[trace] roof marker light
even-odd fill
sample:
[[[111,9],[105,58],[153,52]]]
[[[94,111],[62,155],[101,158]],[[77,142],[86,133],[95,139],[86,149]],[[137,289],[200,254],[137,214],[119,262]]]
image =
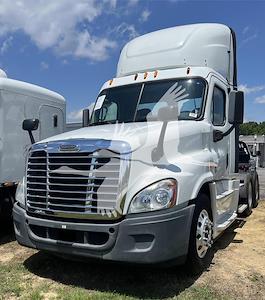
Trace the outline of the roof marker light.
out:
[[[187,75],[191,74],[190,73],[190,67],[188,67],[187,70]]]
[[[144,79],[146,79],[148,75],[148,72],[145,72],[144,75]]]
[[[134,77],[134,79],[135,81],[138,77],[138,73],[136,73]]]
[[[157,69],[154,73],[154,78],[156,78],[158,74],[158,73]]]
[[[109,80],[109,85],[112,85],[113,81],[113,79]]]

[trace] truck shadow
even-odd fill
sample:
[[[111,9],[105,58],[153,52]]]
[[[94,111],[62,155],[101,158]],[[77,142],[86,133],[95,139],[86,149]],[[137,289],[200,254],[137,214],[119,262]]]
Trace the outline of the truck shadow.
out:
[[[2,245],[11,242],[15,240],[15,236],[13,228],[13,223],[11,221],[8,221],[4,222],[0,222],[0,245]]]
[[[122,295],[134,296],[143,299],[161,299],[176,296],[189,287],[198,279],[200,275],[196,276],[189,276],[185,267],[180,267],[164,268],[129,265],[109,263],[89,262],[90,263],[67,261],[40,251],[27,259],[24,263],[25,267],[31,272],[38,276],[51,279],[60,283],[97,291],[118,293]],[[236,229],[242,226],[241,222],[236,222],[217,240],[212,249],[213,256],[219,249],[224,249],[231,243],[244,242],[236,240]],[[214,263],[209,262],[209,268],[205,271],[210,272],[213,267]]]

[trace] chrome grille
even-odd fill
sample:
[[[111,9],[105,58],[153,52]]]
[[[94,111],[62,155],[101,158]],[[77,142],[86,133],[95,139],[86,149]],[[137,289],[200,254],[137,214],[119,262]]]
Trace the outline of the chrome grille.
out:
[[[110,155],[106,149],[87,152],[68,152],[62,153],[58,151],[49,151],[49,146],[44,149],[32,149],[28,156],[27,173],[27,208],[29,212],[72,218],[86,218],[89,216],[103,216],[116,209],[119,194],[120,172],[121,163],[120,154]]]

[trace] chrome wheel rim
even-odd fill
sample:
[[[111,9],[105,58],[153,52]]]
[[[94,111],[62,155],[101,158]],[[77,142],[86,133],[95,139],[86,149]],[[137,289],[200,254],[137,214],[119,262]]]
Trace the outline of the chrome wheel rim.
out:
[[[250,182],[249,181],[248,196],[248,204],[249,208],[252,208],[252,199],[253,201],[252,196],[252,186]]]
[[[209,248],[211,247],[212,243],[212,228],[213,226],[211,220],[210,220],[208,212],[204,209],[205,210],[202,210],[199,216],[197,224],[196,237],[196,247],[197,253],[200,258],[204,258]]]

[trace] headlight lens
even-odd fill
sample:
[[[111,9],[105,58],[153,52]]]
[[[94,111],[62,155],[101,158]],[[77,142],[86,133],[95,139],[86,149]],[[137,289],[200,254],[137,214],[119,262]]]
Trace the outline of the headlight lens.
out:
[[[16,200],[20,205],[21,207],[25,208],[25,177],[23,177],[23,178],[18,184],[16,192],[16,197],[15,195]]]
[[[136,213],[152,211],[168,208],[173,206],[176,202],[177,182],[173,179],[166,179],[153,184],[141,191],[132,199],[129,209],[129,213]]]

